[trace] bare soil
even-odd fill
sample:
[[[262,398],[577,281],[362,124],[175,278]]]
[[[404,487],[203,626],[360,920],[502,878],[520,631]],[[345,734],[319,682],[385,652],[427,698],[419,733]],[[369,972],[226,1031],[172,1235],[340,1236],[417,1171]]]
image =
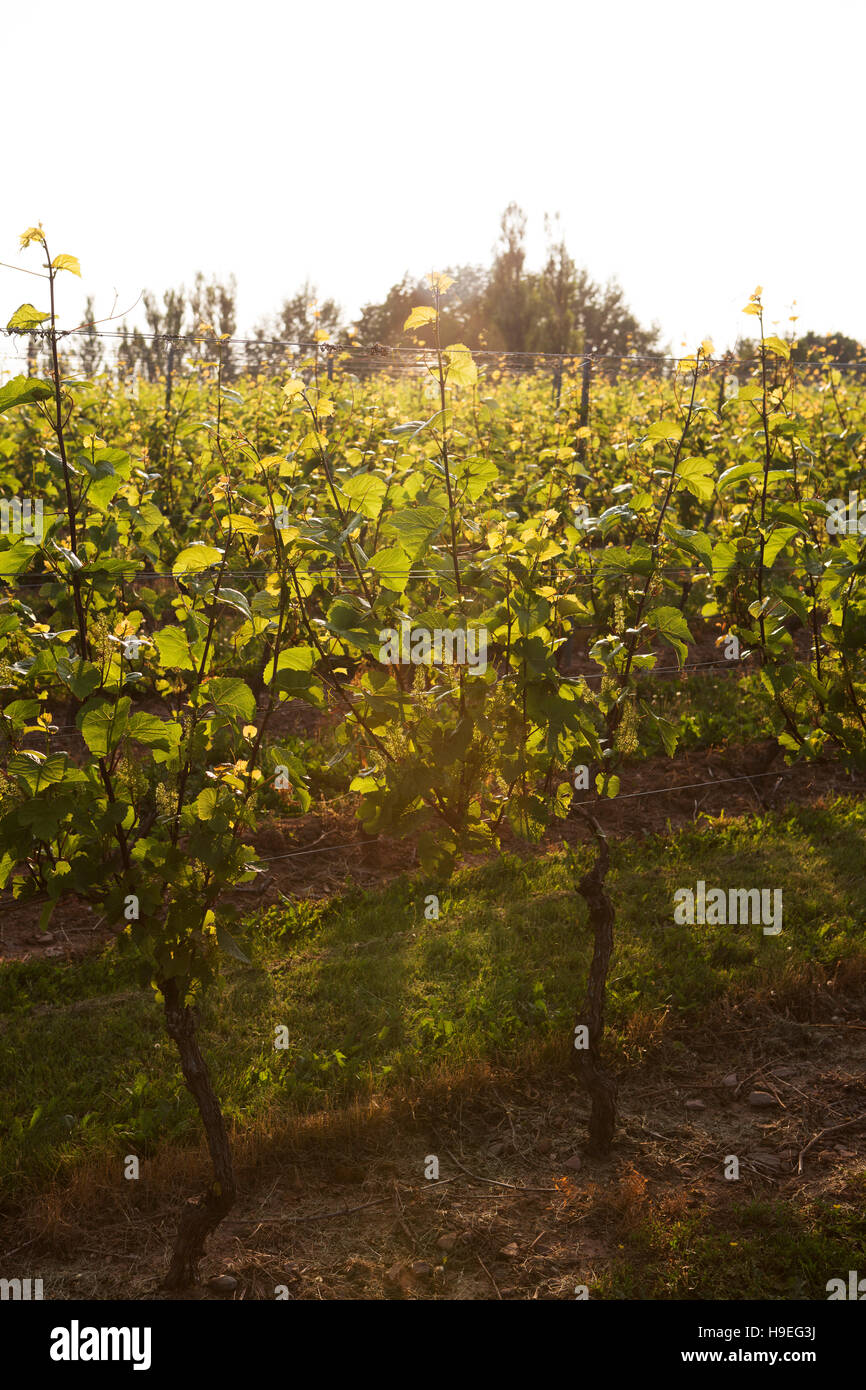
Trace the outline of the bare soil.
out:
[[[242,1198],[210,1243],[200,1284],[183,1298],[562,1300],[604,1275],[634,1227],[699,1212],[708,1229],[752,1199],[844,1203],[862,1199],[866,1136],[866,1011],[863,967],[851,967],[820,985],[805,977],[780,995],[725,1001],[689,1030],[672,1031],[650,1049],[649,1060],[620,1077],[621,1126],[610,1159],[592,1160],[580,1151],[587,1121],[584,1098],[561,1057],[541,1056],[518,1071],[478,1071],[457,1082],[353,1112],[291,1121],[280,1134],[234,1137]],[[6,1226],[6,1263],[17,1253],[44,1279],[46,1298],[165,1298],[159,1288],[180,1205],[204,1181],[208,1166],[203,1150],[155,1157],[135,1184],[92,1174],[46,1194]],[[226,1274],[237,1282],[227,1294],[212,1290],[206,1280]],[[725,1160],[731,1153],[740,1157],[739,1181],[725,1179]],[[424,1177],[432,1155],[439,1161],[439,1179]],[[755,1091],[771,1097],[765,1109],[749,1102]]]

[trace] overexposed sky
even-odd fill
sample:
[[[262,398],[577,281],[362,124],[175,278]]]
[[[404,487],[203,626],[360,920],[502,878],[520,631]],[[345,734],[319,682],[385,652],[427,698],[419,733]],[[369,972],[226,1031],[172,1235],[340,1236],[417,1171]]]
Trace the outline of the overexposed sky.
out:
[[[539,266],[545,248],[543,213],[558,211],[571,253],[597,280],[617,275],[638,318],[659,320],[673,351],[711,335],[719,351],[753,325],[739,311],[759,282],[771,317],[784,326],[796,298],[800,330],[842,331],[866,340],[866,277],[862,274],[865,6],[861,0],[729,0],[723,5],[639,0],[471,0],[284,3],[160,0],[134,6],[94,0],[4,9],[0,85],[3,143],[0,261],[38,266],[38,249],[18,253],[19,232],[41,219],[52,251],[78,255],[84,280],[62,276],[61,323],[72,327],[89,292],[103,315],[133,303],[141,291],[190,282],[196,270],[238,277],[240,331],[276,307],[308,277],[352,314],[402,276],[462,262],[489,262],[503,207],[515,199],[529,216],[529,263]],[[41,306],[39,281],[0,268],[0,323],[25,299]]]

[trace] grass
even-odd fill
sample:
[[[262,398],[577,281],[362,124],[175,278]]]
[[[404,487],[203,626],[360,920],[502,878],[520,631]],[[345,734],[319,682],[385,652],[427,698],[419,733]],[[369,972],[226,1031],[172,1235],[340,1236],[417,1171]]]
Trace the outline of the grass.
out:
[[[793,1200],[753,1201],[719,1209],[702,1205],[686,1213],[677,1210],[677,1195],[657,1203],[639,1201],[623,1222],[617,1249],[605,1273],[589,1286],[591,1297],[630,1299],[777,1300],[827,1299],[827,1279],[841,1277],[847,1282],[848,1270],[866,1268],[866,1218],[863,1213],[866,1173],[852,1179],[840,1202]]]
[[[456,1076],[478,1062],[517,1064],[538,1048],[559,1052],[566,1066],[572,1019],[582,998],[592,942],[565,855],[523,860],[511,855],[458,874],[449,886],[404,877],[379,891],[353,890],[328,903],[275,907],[232,929],[255,963],[251,969],[229,961],[221,988],[204,1009],[202,1039],[226,1113],[241,1126],[279,1127],[293,1114],[331,1109],[395,1088],[405,1090]],[[841,798],[827,806],[707,823],[677,833],[615,843],[609,886],[618,913],[608,1006],[609,1045],[620,1061],[635,1061],[659,1034],[662,1020],[688,1022],[722,995],[780,984],[811,966],[829,972],[840,958],[864,955],[866,806]],[[197,1140],[200,1127],[153,997],[136,989],[134,963],[110,947],[100,956],[68,964],[12,963],[0,968],[0,1180],[5,1198],[16,1199],[94,1158],[120,1164],[125,1154],[152,1155],[159,1146]],[[766,938],[759,927],[674,927],[673,892],[700,879],[709,885],[782,887],[784,898],[783,932]],[[425,898],[440,895],[440,919],[426,920]],[[288,1048],[274,1049],[277,1027],[288,1031]],[[581,869],[589,862],[589,849],[578,852]]]
[[[684,752],[710,747],[734,748],[766,739],[768,728],[766,694],[757,672],[729,673],[721,679],[716,668],[711,672],[692,671],[678,679],[652,680],[651,699],[653,711],[673,724],[677,732],[679,751]],[[656,726],[648,719],[641,730],[640,746],[630,756],[636,761],[664,755],[664,747]]]

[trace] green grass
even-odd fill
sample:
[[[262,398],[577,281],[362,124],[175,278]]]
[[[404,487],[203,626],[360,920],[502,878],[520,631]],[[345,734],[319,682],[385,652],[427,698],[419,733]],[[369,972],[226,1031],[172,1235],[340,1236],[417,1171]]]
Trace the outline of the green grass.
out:
[[[396,1086],[417,1086],[480,1061],[517,1064],[530,1048],[567,1040],[584,988],[591,945],[584,915],[564,854],[529,862],[510,855],[457,875],[450,885],[402,878],[380,891],[351,891],[331,903],[271,909],[232,929],[254,961],[254,969],[229,961],[221,988],[204,1009],[202,1042],[227,1114],[242,1124],[333,1106]],[[863,955],[866,891],[862,873],[866,820],[864,804],[842,798],[830,806],[746,818],[615,844],[609,886],[618,913],[608,1012],[611,1046],[624,1057],[629,1021],[657,1010],[686,1021],[727,991],[781,981],[789,970],[812,961],[829,968],[842,956]],[[51,963],[11,964],[0,968],[0,1178],[6,1196],[20,1194],[90,1157],[153,1152],[157,1143],[198,1136],[199,1125],[154,999],[146,992],[112,1000],[135,989],[133,963],[113,950],[63,968]],[[700,878],[709,885],[782,887],[785,923],[779,937],[765,937],[759,927],[680,927],[673,925],[673,891]],[[440,894],[440,920],[425,920],[425,896]],[[273,1049],[277,1025],[288,1027],[289,1049]]]
[[[735,748],[765,739],[769,733],[766,702],[767,698],[758,673],[747,671],[740,675],[730,674],[720,679],[717,667],[709,670],[690,672],[685,678],[661,680],[648,677],[649,696],[654,712],[672,723],[677,731],[679,752],[685,752],[707,747]],[[646,720],[641,730],[639,747],[629,756],[636,761],[665,755],[662,740],[652,720]]]
[[[622,1235],[609,1269],[589,1288],[592,1297],[626,1299],[745,1299],[766,1300],[827,1299],[827,1280],[841,1276],[847,1282],[849,1270],[866,1268],[866,1218],[863,1213],[866,1174],[853,1179],[840,1202],[757,1201],[723,1209],[698,1208],[686,1216],[672,1216],[653,1209]]]

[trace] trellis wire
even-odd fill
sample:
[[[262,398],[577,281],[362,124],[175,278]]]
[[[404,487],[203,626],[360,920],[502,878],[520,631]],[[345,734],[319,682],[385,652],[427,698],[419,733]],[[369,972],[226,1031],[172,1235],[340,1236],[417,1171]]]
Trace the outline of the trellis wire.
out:
[[[386,360],[406,358],[438,360],[435,347],[382,344],[363,344],[340,340],[323,342],[305,339],[230,337],[218,339],[195,334],[174,334],[137,330],[130,331],[97,329],[81,326],[69,330],[34,329],[29,332],[0,329],[0,338],[48,341],[55,335],[58,342],[78,338],[111,342],[121,345],[136,345],[142,342],[169,347],[184,345],[194,346],[201,356],[202,349],[212,350],[201,361],[216,360],[221,353],[238,348],[264,350],[282,350],[300,353],[321,354],[324,360],[335,355]],[[605,353],[590,347],[582,351],[562,353],[542,351],[481,348],[466,348],[473,358],[530,367],[537,362],[584,364],[618,363],[666,366],[695,362],[695,354]],[[806,369],[866,369],[866,358],[850,361],[795,361],[792,365]],[[762,359],[725,355],[703,357],[700,364],[709,367],[759,366]],[[12,354],[19,360],[26,360],[26,354]]]

